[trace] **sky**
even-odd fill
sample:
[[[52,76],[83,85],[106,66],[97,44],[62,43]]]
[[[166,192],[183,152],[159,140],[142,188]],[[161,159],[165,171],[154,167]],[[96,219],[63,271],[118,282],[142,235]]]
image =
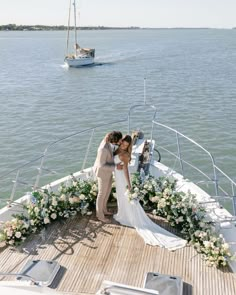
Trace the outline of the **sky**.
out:
[[[180,27],[191,27],[196,28],[200,27],[223,28],[229,28],[236,27],[236,0],[77,0],[79,13],[77,24],[79,26],[101,26],[124,27],[134,26],[143,27],[165,28]],[[0,25],[8,24],[25,25],[67,25],[69,6],[69,0],[0,0]]]

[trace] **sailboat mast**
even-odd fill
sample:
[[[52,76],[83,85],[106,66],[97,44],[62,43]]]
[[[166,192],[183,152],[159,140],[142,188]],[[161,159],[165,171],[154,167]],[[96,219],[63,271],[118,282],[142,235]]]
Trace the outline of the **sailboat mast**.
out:
[[[75,41],[75,57],[76,55],[77,41],[77,34],[76,19],[76,1],[74,0],[74,4],[73,2],[74,8],[74,27]]]
[[[67,34],[67,44],[66,51],[66,55],[68,55],[69,49],[69,42],[70,28],[70,22],[71,8],[71,0],[70,0],[69,5],[69,14],[68,19]]]

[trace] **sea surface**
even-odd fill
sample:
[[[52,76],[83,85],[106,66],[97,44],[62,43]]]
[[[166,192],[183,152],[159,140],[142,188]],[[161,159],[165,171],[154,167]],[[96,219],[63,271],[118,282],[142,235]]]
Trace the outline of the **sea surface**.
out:
[[[96,62],[94,66],[75,69],[68,69],[63,65],[66,45],[66,31],[0,32],[0,59],[1,63],[0,78],[0,199],[8,198],[12,189],[12,180],[17,176],[15,171],[4,177],[8,172],[41,155],[48,144],[92,126],[122,119],[131,105],[144,102],[144,78],[146,82],[146,102],[157,107],[157,118],[159,122],[169,125],[195,140],[211,152],[216,160],[216,164],[232,178],[236,181],[236,133],[235,129],[236,113],[236,30],[216,29],[142,29],[138,30],[102,30],[80,31],[78,37],[80,46],[96,48]],[[90,133],[84,137],[75,136],[52,147],[48,154],[49,162],[43,166],[57,172],[58,177],[80,169],[86,152],[80,148],[89,142]],[[102,137],[106,132],[116,127],[109,125],[96,134],[92,146],[94,152]],[[31,183],[19,185],[23,191],[28,191]],[[22,182],[27,182],[25,171],[21,171],[20,178]],[[203,169],[206,162],[196,156],[196,160]],[[125,128],[122,124],[115,126],[124,132]],[[51,179],[51,174],[45,170],[44,173]],[[40,163],[35,163],[33,168],[37,169]],[[30,176],[34,182],[34,175],[30,171]],[[90,154],[89,161],[94,161]]]

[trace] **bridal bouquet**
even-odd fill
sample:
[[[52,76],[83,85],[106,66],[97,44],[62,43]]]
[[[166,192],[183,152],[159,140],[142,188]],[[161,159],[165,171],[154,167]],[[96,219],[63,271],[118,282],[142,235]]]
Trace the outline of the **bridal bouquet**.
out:
[[[132,176],[131,180],[132,186],[131,190],[127,189],[129,188],[127,187],[126,193],[125,193],[128,198],[128,199],[131,203],[135,201],[140,201],[142,198],[142,190],[141,192],[140,188],[142,181],[140,177],[139,173],[133,173]]]
[[[139,201],[139,188],[137,187],[135,187],[130,190],[127,189],[125,195],[126,193],[126,197],[127,196],[129,201],[132,203],[135,201]]]

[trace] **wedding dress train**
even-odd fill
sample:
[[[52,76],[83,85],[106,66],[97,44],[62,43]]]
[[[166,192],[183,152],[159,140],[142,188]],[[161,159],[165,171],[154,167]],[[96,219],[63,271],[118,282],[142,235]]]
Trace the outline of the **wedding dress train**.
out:
[[[186,246],[187,241],[180,238],[171,233],[159,226],[150,219],[146,214],[142,207],[138,201],[134,201],[130,202],[126,193],[126,189],[127,183],[123,170],[119,170],[115,169],[116,194],[117,198],[118,206],[118,212],[113,216],[116,221],[123,225],[135,228],[139,235],[144,239],[145,243],[150,245],[163,247],[169,250],[175,250]],[[114,158],[114,162],[117,164],[121,162],[117,154]]]

